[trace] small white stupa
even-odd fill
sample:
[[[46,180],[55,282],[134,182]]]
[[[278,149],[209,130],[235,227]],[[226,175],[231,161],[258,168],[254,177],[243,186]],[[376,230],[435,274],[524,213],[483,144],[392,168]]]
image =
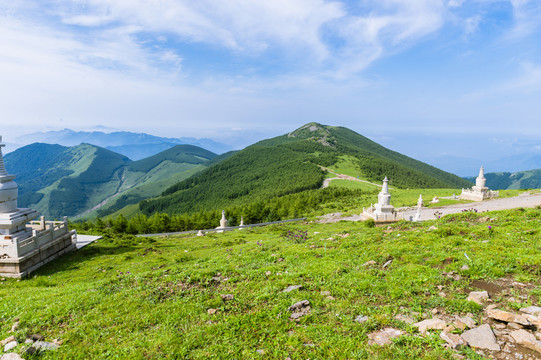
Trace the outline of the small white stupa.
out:
[[[373,205],[367,209],[363,208],[363,212],[360,216],[366,219],[371,218],[378,222],[391,222],[400,220],[397,213],[394,209],[394,207],[390,204],[391,194],[389,193],[388,182],[389,181],[386,176],[383,182],[382,189],[378,196],[378,203]]]
[[[222,210],[222,217],[220,221],[220,226],[215,229],[223,229],[227,227],[227,220],[225,214],[225,210]],[[224,231],[224,230],[220,230],[216,232],[223,233]]]
[[[67,217],[61,222],[46,222],[43,216],[39,222],[26,223],[38,217],[39,213],[32,209],[26,208],[18,208],[18,186],[14,181],[15,175],[9,175],[5,167],[1,150],[4,146],[0,135],[0,276],[13,277],[23,277],[67,251],[75,249],[74,231],[69,231]]]
[[[241,215],[241,220],[239,226],[239,230],[243,230],[245,227],[244,220],[242,216]]]
[[[485,167],[481,166],[478,177],[476,179],[476,185],[469,189],[463,189],[459,199],[467,200],[480,201],[493,198],[499,196],[499,191],[491,191],[486,185],[486,179],[484,175],[484,168]]]

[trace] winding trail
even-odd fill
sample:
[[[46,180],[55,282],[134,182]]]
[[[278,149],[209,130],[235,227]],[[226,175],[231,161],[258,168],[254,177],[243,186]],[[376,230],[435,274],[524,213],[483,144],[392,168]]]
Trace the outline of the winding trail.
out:
[[[343,174],[339,174],[335,172],[328,168],[320,166],[320,168],[326,171],[335,175],[337,177],[325,179],[321,188],[325,188],[329,186],[331,181],[334,180],[344,180],[361,182],[373,185],[378,187],[382,187],[382,185],[380,184],[373,183],[366,180],[358,179],[354,177],[347,175]]]

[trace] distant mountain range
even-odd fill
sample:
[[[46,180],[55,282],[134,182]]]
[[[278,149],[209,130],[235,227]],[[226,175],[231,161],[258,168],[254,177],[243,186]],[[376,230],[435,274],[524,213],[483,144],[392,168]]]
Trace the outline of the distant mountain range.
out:
[[[174,138],[168,138],[155,136],[143,133],[137,133],[122,131],[108,133],[99,131],[85,132],[87,131],[75,131],[68,129],[58,131],[38,132],[22,136],[13,140],[10,145],[19,144],[42,143],[63,145],[64,146],[73,146],[85,143],[90,144],[104,148],[126,156],[132,160],[139,160],[156,154],[180,144],[194,145],[210,151],[217,154],[221,154],[233,150],[230,146],[206,138],[198,139],[190,137]]]
[[[138,207],[147,215],[155,212],[180,213],[217,209],[227,206],[240,205],[318,188],[321,186],[326,172],[321,168],[344,162],[354,167],[360,178],[380,183],[385,176],[389,177],[393,186],[403,188],[454,188],[471,187],[472,183],[455,175],[446,172],[388,149],[346,128],[310,123],[290,133],[270,139],[261,141],[238,152],[192,177],[182,181],[164,191],[160,197],[142,201]]]
[[[16,150],[4,156],[5,165],[9,172],[17,176],[16,181],[19,186],[19,207],[33,207],[49,218],[58,218],[62,216],[95,215],[100,211],[104,213],[136,203],[149,197],[156,196],[175,183],[205,169],[208,163],[218,155],[214,153],[192,145],[177,145],[160,153],[138,161],[132,161],[125,156],[94,145],[85,144],[69,147],[39,143],[35,143]]]
[[[515,172],[499,172],[485,173],[486,180],[486,186],[494,190],[519,189],[534,189],[541,188],[541,169]],[[466,179],[474,182],[476,177],[466,177]]]

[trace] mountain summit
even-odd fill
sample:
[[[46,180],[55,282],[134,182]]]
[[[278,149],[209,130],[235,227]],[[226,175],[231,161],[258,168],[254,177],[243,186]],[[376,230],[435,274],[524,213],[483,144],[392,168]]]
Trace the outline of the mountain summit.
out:
[[[236,204],[248,203],[257,199],[278,197],[302,191],[321,187],[328,167],[346,163],[355,169],[360,178],[379,183],[387,175],[391,181],[393,186],[405,188],[454,188],[471,187],[471,182],[386,148],[347,128],[309,123],[287,134],[255,143],[190,178],[180,182],[166,190],[158,198],[146,200],[140,203],[140,208],[146,215],[157,211],[172,213],[192,212],[205,209],[209,210]]]

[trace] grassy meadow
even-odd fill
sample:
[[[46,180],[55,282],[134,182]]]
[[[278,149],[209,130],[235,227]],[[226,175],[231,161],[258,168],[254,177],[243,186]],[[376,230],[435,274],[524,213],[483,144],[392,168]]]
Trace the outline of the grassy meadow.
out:
[[[29,335],[40,333],[47,341],[62,340],[61,349],[34,355],[23,355],[25,359],[285,359],[452,359],[454,352],[445,347],[437,332],[423,337],[410,325],[394,317],[400,314],[418,320],[431,317],[433,308],[445,314],[471,314],[479,321],[481,317],[481,306],[465,300],[470,290],[479,290],[478,285],[517,280],[525,285],[509,294],[504,291],[493,299],[501,308],[513,309],[536,303],[541,293],[541,243],[539,239],[541,209],[517,209],[508,211],[478,214],[466,212],[423,223],[398,222],[390,226],[374,227],[358,222],[324,224],[306,222],[201,236],[139,238],[128,235],[110,235],[80,250],[62,257],[23,280],[7,279],[0,280],[0,340],[11,336],[10,328],[18,317],[20,325],[15,334],[20,343]],[[405,333],[385,347],[368,345],[367,333],[390,326],[400,329]],[[311,312],[297,321],[290,320],[288,307],[302,299],[310,302]],[[460,353],[470,359],[483,359],[469,348]],[[444,274],[452,271],[461,276],[461,280],[455,281]],[[368,321],[361,323],[354,321],[359,315],[368,316]],[[290,285],[302,285],[301,289],[283,292]],[[224,294],[233,294],[234,300],[221,300]],[[24,352],[24,343],[14,350]],[[375,265],[364,265],[372,259]],[[506,301],[512,294],[514,302]]]

